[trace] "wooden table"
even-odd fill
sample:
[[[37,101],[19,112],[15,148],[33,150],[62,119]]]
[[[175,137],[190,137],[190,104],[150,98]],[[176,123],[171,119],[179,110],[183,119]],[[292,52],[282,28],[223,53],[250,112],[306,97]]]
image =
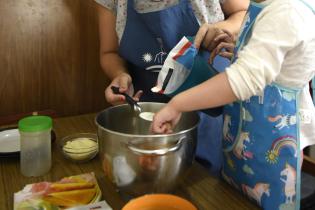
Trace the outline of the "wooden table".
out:
[[[55,119],[53,127],[57,137],[52,146],[52,167],[49,173],[41,177],[31,178],[24,177],[20,172],[19,158],[4,158],[0,159],[0,210],[7,210],[13,209],[13,194],[21,189],[27,184],[42,181],[56,181],[66,176],[81,174],[87,172],[95,172],[99,184],[103,194],[103,197],[114,210],[120,210],[125,203],[122,199],[112,183],[105,177],[102,171],[100,161],[98,157],[87,163],[76,164],[69,161],[64,158],[59,148],[58,141],[65,136],[75,133],[82,132],[96,132],[96,127],[94,123],[94,114]],[[254,205],[236,191],[222,181],[209,175],[203,167],[195,162],[186,177],[174,193],[189,200],[197,206],[199,210],[247,210],[259,209]]]

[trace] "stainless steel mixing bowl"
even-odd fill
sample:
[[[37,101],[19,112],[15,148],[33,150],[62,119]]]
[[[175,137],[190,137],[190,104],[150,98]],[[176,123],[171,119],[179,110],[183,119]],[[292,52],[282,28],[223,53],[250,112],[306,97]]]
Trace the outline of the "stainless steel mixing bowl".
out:
[[[197,127],[199,120],[197,113],[193,112],[183,114],[180,121],[172,134],[155,135],[150,132],[150,122],[142,119],[132,111],[128,104],[111,107],[99,113],[96,118],[96,123],[98,127],[98,134],[101,159],[105,173],[118,188],[121,191],[131,196],[137,196],[149,193],[163,193],[172,191],[182,177],[191,165],[194,158],[197,136]],[[156,112],[161,109],[165,104],[161,103],[143,102],[139,103],[143,112]]]

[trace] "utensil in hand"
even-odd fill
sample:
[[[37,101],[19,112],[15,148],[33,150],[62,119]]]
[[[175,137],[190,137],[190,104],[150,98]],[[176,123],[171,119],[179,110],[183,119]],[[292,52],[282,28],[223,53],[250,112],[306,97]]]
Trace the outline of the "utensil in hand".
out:
[[[111,86],[111,88],[114,94],[119,94],[125,96],[125,99],[126,101],[131,107],[135,112],[141,113],[141,108],[139,104],[130,96],[126,93],[121,92],[119,91],[119,87],[113,86]]]
[[[126,101],[131,107],[139,116],[141,118],[147,121],[153,121],[154,112],[142,112],[142,110],[139,104],[130,96],[126,93],[121,92],[119,91],[119,87],[113,86],[111,86],[111,88],[114,94],[120,94],[125,96]]]

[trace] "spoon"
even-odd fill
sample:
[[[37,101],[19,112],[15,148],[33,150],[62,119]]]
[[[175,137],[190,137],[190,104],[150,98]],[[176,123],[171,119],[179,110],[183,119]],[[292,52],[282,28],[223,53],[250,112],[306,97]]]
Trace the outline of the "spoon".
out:
[[[114,94],[120,94],[125,96],[127,102],[131,107],[140,117],[141,118],[148,121],[153,121],[153,117],[155,113],[151,112],[142,112],[142,110],[140,106],[132,97],[125,93],[119,91],[119,87],[113,86],[111,86],[111,88]]]
[[[114,94],[119,94],[125,96],[126,101],[131,107],[134,111],[139,113],[140,115],[141,111],[141,108],[139,104],[130,96],[126,93],[121,92],[119,91],[119,87],[113,86],[111,86],[111,88]]]

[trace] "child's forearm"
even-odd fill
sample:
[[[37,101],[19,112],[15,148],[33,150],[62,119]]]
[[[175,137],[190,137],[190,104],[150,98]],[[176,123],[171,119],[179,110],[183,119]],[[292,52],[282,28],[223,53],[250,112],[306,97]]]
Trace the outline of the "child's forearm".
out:
[[[236,35],[238,34],[242,23],[245,15],[246,13],[246,11],[240,11],[230,15],[226,20],[219,22],[215,23],[214,26],[220,29],[224,29],[229,31],[230,32],[234,35]]]
[[[236,96],[235,96],[229,83],[228,78],[226,73],[221,73],[199,85],[181,93],[174,97],[168,104],[178,111],[183,112],[199,110],[208,108],[212,108],[227,104],[237,100]]]

